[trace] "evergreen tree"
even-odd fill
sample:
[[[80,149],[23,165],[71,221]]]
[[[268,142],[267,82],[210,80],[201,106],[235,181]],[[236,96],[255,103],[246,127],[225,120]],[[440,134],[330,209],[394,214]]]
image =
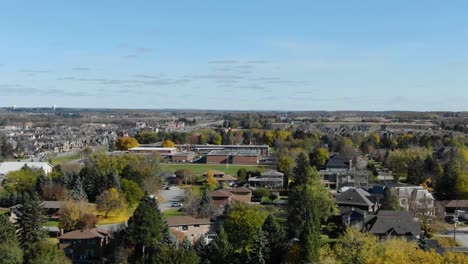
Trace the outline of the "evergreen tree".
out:
[[[164,231],[163,238],[163,243],[168,246],[168,247],[172,249],[176,249],[178,246],[178,242],[175,236],[169,231],[165,232]]]
[[[270,250],[270,254],[265,256],[266,262],[274,264],[278,263],[278,264],[283,262],[284,254],[286,250],[286,234],[283,228],[276,220],[272,214],[269,214],[264,223],[262,227],[265,236]]]
[[[0,243],[3,242],[17,242],[16,231],[15,227],[10,222],[5,214],[0,214]]]
[[[88,199],[86,192],[85,192],[81,178],[79,175],[77,175],[72,189],[70,193],[70,197],[74,200],[87,201]]]
[[[262,229],[259,229],[254,239],[251,252],[250,255],[249,263],[254,264],[263,264],[267,263],[267,256],[268,256],[270,252],[270,248],[268,246],[267,240]]]
[[[307,155],[302,152],[301,152],[296,159],[296,165],[293,170],[294,180],[293,184],[291,185],[294,186],[301,185],[307,183],[308,179],[309,175],[310,177],[311,169],[310,164]]]
[[[33,193],[32,195],[25,194],[23,198],[23,202],[19,204],[17,208],[18,214],[18,218],[15,224],[17,231],[18,239],[22,248],[26,251],[31,250],[34,244],[44,239],[45,234],[42,228],[46,221],[42,206],[42,202],[37,195],[38,194]]]
[[[444,171],[442,176],[438,177],[435,186],[435,192],[437,199],[444,200],[451,200],[456,199],[457,194],[456,193],[456,183],[458,176],[460,173],[460,168],[456,161],[452,160],[444,166]]]
[[[230,263],[234,252],[233,246],[229,243],[227,235],[222,227],[218,233],[218,234],[213,241],[211,241],[207,248],[207,256],[208,260],[212,263]]]
[[[420,235],[420,236],[418,240],[418,244],[419,248],[425,251],[427,251],[429,250],[427,236],[426,232],[423,231]]]
[[[205,189],[201,198],[200,201],[198,208],[198,216],[201,217],[211,217],[214,213],[214,207],[213,200],[210,194],[209,193],[208,188],[205,188]]]
[[[190,251],[194,250],[193,246],[189,239],[185,236],[181,243],[180,243],[179,247],[184,250],[186,251]]]
[[[408,164],[407,181],[409,183],[417,185],[424,181],[424,160],[423,160],[419,157],[418,157],[414,159]]]
[[[152,248],[156,249],[163,239],[165,233],[169,231],[163,215],[159,209],[156,199],[150,198],[147,193],[142,199],[139,205],[128,222],[128,226],[125,231],[126,244],[133,249],[133,259],[139,259],[146,253],[145,249]]]
[[[121,191],[121,186],[119,176],[115,173],[110,173],[107,178],[108,178],[108,184],[107,189],[114,188],[120,191]]]
[[[319,259],[320,243],[319,238],[320,240],[320,226],[316,226],[318,225],[308,215],[309,219],[306,220],[305,227],[301,235],[299,243],[300,243],[302,252],[302,258],[304,263],[318,263]]]
[[[50,182],[49,178],[45,175],[46,174],[41,173],[38,178],[35,185],[34,191],[39,194],[42,195],[42,190],[43,186]]]
[[[194,249],[200,260],[200,263],[204,264],[205,263],[209,263],[208,259],[207,258],[207,249],[208,245],[207,244],[205,235],[203,235],[198,238],[194,245]]]

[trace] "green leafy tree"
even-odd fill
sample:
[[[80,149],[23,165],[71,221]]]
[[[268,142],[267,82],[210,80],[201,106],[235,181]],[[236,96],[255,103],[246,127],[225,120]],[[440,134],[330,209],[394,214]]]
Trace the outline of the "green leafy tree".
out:
[[[158,142],[157,134],[155,132],[147,131],[139,131],[135,137],[137,141],[141,144],[149,144]]]
[[[255,235],[257,231],[261,227],[265,220],[267,213],[260,207],[241,203],[237,203],[228,211],[226,221],[224,227],[229,238],[230,243],[237,249],[241,249],[246,247],[251,244],[252,240]]]
[[[286,234],[282,226],[280,225],[272,214],[269,214],[265,220],[263,224],[262,229],[265,235],[269,249],[270,249],[269,255],[265,256],[268,263],[277,264],[282,263],[285,255],[287,239],[286,238]]]
[[[315,148],[310,154],[309,156],[310,158],[310,162],[311,166],[316,167],[317,169],[325,165],[325,163],[328,159],[329,157],[329,153],[327,149],[320,147],[319,148]]]
[[[21,246],[26,252],[33,248],[34,244],[44,239],[45,233],[42,228],[46,221],[42,206],[42,202],[39,198],[37,194],[34,193],[30,195],[25,194],[23,198],[23,202],[17,206],[17,221],[15,224],[17,231],[18,239]]]
[[[28,255],[26,263],[35,264],[67,264],[72,262],[65,256],[63,251],[58,249],[56,245],[45,241],[40,241],[34,245],[32,249],[31,248],[31,253]]]
[[[211,144],[217,145],[221,145],[222,143],[222,137],[219,133],[215,132],[212,132],[211,137]]]
[[[122,179],[121,184],[123,193],[124,193],[128,203],[130,207],[132,207],[138,203],[144,195],[144,194],[143,190],[139,187],[137,183],[131,180],[126,179]]]
[[[8,173],[8,174],[2,183],[6,190],[11,193],[16,192],[22,193],[27,192],[34,190],[35,185],[37,180],[41,174],[41,170],[34,170],[27,167],[23,167],[22,169]]]
[[[218,233],[216,237],[210,243],[207,248],[207,256],[210,263],[230,263],[233,257],[234,251],[233,247],[228,240],[228,236],[222,227]]]

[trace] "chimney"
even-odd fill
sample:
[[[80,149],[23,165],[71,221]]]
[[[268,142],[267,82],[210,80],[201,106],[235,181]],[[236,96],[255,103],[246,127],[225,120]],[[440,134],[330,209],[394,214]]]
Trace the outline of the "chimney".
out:
[[[352,164],[352,159],[350,159],[349,162],[349,170],[352,171],[353,163]]]

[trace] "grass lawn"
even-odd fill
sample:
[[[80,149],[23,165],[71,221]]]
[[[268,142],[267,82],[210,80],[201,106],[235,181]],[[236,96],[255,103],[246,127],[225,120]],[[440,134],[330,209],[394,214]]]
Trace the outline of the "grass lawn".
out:
[[[184,216],[188,215],[187,213],[179,211],[180,210],[175,208],[173,209],[169,209],[165,211],[164,210],[164,214],[166,217],[179,216]]]
[[[58,165],[65,162],[72,161],[80,159],[80,154],[78,153],[70,155],[69,155],[58,157],[52,159],[52,164],[54,165]]]
[[[46,222],[45,226],[52,227],[57,227],[59,223],[58,221],[54,220],[50,220]]]
[[[161,164],[162,171],[175,171],[181,169],[185,169],[190,170],[193,174],[197,175],[201,175],[205,172],[209,170],[215,170],[222,171],[230,175],[236,175],[239,169],[244,168],[247,170],[255,170],[259,169],[260,170],[275,169],[275,166],[269,166],[261,165],[263,166],[251,165],[231,165],[227,166],[224,164]]]
[[[136,207],[134,208],[129,208],[124,212],[118,215],[112,214],[108,215],[107,219],[106,217],[105,219],[104,214],[99,212],[97,216],[98,216],[98,221],[97,225],[103,225],[121,223],[126,222],[132,216],[134,211],[135,211]]]
[[[458,242],[453,240],[453,237],[439,236],[434,236],[433,239],[436,239],[442,247],[452,247],[454,246],[457,247],[462,245]]]

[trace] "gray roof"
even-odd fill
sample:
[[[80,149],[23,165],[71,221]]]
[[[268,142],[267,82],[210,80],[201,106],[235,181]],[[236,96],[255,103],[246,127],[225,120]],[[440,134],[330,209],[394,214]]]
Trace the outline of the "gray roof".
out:
[[[346,205],[367,206],[371,206],[375,204],[370,200],[371,195],[366,191],[360,188],[355,189],[351,188],[341,194],[336,196],[336,200],[337,204],[342,205]]]
[[[247,180],[250,182],[281,182],[284,180],[281,178],[265,177],[266,178],[260,177],[251,177]]]
[[[348,159],[337,154],[333,154],[326,162],[325,167],[328,168],[349,168],[349,159]]]
[[[263,177],[283,177],[284,175],[283,173],[273,170],[267,170],[269,171],[262,172],[261,175]]]
[[[369,221],[366,225],[369,226],[368,231],[371,233],[379,235],[396,235],[417,236],[421,233],[420,224],[413,220],[413,216],[411,212],[405,211],[380,210],[376,216]]]

